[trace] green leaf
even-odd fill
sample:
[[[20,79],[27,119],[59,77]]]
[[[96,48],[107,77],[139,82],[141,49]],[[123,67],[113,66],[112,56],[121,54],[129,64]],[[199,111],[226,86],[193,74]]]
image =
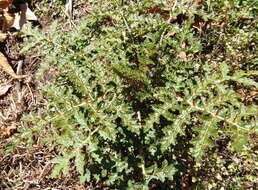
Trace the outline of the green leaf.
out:
[[[213,146],[214,143],[213,142],[211,138],[214,136],[216,136],[218,132],[217,130],[216,123],[214,123],[210,121],[205,121],[202,125],[194,128],[197,133],[198,131],[198,134],[192,141],[193,146],[192,151],[194,157],[198,160],[200,160],[202,156],[203,156],[206,149]]]
[[[80,183],[82,183],[82,184],[86,182],[90,182],[91,178],[91,174],[90,170],[86,169],[85,172],[85,174],[80,176]]]
[[[79,173],[82,177],[84,174],[85,159],[85,155],[82,153],[80,149],[77,149],[75,152],[75,163],[76,169]]]
[[[239,131],[239,132],[236,133],[238,134],[233,135],[231,139],[232,139],[232,143],[231,146],[234,151],[239,152],[243,151],[244,146],[248,144],[249,136],[249,135]]]
[[[53,169],[52,172],[51,177],[56,178],[61,174],[62,171],[64,175],[68,175],[69,171],[70,160],[72,157],[70,153],[66,153],[62,156],[58,156],[51,161],[56,164]]]

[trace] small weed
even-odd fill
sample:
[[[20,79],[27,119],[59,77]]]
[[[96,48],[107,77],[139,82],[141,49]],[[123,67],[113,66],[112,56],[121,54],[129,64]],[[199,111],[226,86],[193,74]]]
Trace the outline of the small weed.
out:
[[[21,129],[20,141],[32,144],[35,136],[42,135],[41,141],[48,145],[50,149],[58,149],[58,156],[52,161],[56,164],[51,177],[57,177],[62,173],[66,176],[73,164],[80,175],[80,182],[101,182],[105,186],[117,189],[177,189],[198,187],[206,189],[217,188],[249,187],[255,184],[256,169],[247,160],[257,160],[252,149],[254,145],[251,137],[257,135],[257,107],[255,100],[247,105],[242,94],[238,93],[237,89],[252,89],[257,92],[257,55],[256,44],[257,34],[254,23],[256,10],[253,1],[203,1],[201,7],[190,1],[93,1],[91,13],[82,19],[73,32],[65,32],[60,29],[60,25],[56,22],[51,25],[48,30],[40,31],[29,26],[22,33],[28,37],[24,51],[37,48],[39,54],[46,57],[39,72],[41,76],[50,65],[55,67],[61,73],[54,83],[41,90],[48,99],[48,104],[44,113],[32,113],[23,119],[34,123],[31,127]],[[61,1],[51,1],[50,6],[58,7]],[[241,158],[238,164],[233,160]],[[246,159],[241,159],[242,154],[246,155]]]

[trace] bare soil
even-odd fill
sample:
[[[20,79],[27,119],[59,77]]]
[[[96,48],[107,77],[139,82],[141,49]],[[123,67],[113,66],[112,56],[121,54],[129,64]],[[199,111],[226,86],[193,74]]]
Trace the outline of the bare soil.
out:
[[[15,149],[16,150],[7,156],[4,155],[4,148],[8,143],[8,141],[12,136],[19,135],[18,128],[23,127],[29,127],[29,123],[23,122],[22,117],[27,114],[44,108],[44,106],[47,100],[41,94],[40,89],[44,84],[49,83],[55,74],[54,69],[50,69],[40,81],[35,75],[40,64],[44,57],[36,56],[35,52],[31,51],[25,54],[19,54],[22,47],[23,38],[11,34],[6,41],[0,44],[0,50],[7,58],[16,73],[19,66],[20,68],[20,74],[25,74],[30,76],[24,80],[19,81],[13,79],[1,70],[0,71],[0,85],[11,85],[11,88],[2,96],[0,96],[0,190],[8,189],[23,190],[29,189],[32,190],[41,189],[82,190],[93,189],[93,187],[90,183],[84,186],[79,183],[77,174],[71,171],[70,175],[59,179],[51,179],[51,170],[53,166],[50,161],[55,155],[55,151],[50,152],[46,147],[38,143],[34,144],[32,150],[28,150],[21,145]],[[54,19],[52,15],[56,10],[51,8],[41,14],[38,18],[38,22],[34,23],[43,30],[47,30],[48,27]],[[81,17],[86,15],[88,12],[86,3],[75,3],[74,8],[77,9],[74,16],[74,22],[78,23]],[[68,22],[63,18],[64,28],[70,30]],[[99,189],[95,185],[94,189]]]

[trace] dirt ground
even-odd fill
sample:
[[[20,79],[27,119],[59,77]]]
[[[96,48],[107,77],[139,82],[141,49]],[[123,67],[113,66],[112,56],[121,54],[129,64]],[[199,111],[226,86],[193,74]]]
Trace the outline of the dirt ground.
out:
[[[8,142],[8,138],[19,134],[17,129],[21,127],[28,127],[28,123],[22,121],[22,117],[30,112],[34,112],[39,109],[44,109],[45,102],[47,101],[40,93],[40,87],[51,81],[48,81],[53,73],[48,72],[42,81],[35,77],[35,74],[43,57],[35,56],[35,52],[32,51],[25,54],[20,54],[23,38],[11,34],[4,42],[0,43],[0,50],[7,58],[10,64],[16,73],[23,74],[29,75],[29,77],[24,80],[19,81],[13,79],[1,70],[0,71],[0,85],[10,85],[10,88],[4,95],[0,96],[0,190],[9,189],[22,190],[31,189],[29,190],[44,189],[60,189],[64,190],[81,189],[92,189],[93,185],[89,184],[83,186],[78,182],[76,174],[75,175],[72,171],[69,176],[64,177],[61,179],[52,179],[50,176],[50,172],[53,166],[50,161],[55,155],[54,151],[50,152],[47,148],[39,144],[34,144],[32,150],[28,151],[25,147],[21,146],[17,147],[14,152],[7,156],[4,156],[3,148]],[[53,19],[52,14],[56,9],[50,9],[38,16],[38,22],[33,23],[45,31]],[[74,16],[74,23],[79,22],[80,17],[84,16],[87,12],[87,7],[86,3],[76,3],[74,8],[80,8]],[[95,185],[94,189],[99,189]]]

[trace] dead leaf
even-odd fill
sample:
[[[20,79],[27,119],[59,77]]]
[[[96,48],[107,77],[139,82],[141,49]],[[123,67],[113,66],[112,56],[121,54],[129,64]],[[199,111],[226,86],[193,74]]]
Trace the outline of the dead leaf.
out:
[[[160,12],[161,10],[162,9],[158,6],[156,6],[148,10],[148,13],[151,14],[155,14]]]
[[[195,4],[197,7],[201,6],[202,2],[202,0],[195,0]]]
[[[11,4],[13,0],[0,0],[0,8],[5,9],[6,8]]]
[[[14,29],[20,30],[22,27],[26,22],[26,18],[23,16],[22,18],[21,15],[22,14],[18,13],[13,14],[15,15],[15,18],[12,26],[10,27],[16,28]]]
[[[7,34],[1,31],[0,32],[0,42],[2,42],[7,38]]]
[[[169,37],[173,37],[177,34],[174,32],[170,32],[165,35]]]
[[[6,94],[11,87],[13,85],[2,84],[4,85],[0,85],[0,97]]]
[[[227,24],[227,22],[226,21],[223,21],[219,22],[211,22],[211,26],[222,29],[224,29]]]
[[[195,15],[194,22],[192,25],[192,27],[196,29],[199,33],[202,33],[206,31],[208,26],[211,22],[211,21],[209,18],[208,21],[206,21],[199,15]]]
[[[8,61],[4,55],[0,52],[0,67],[8,74],[13,78],[16,79],[22,79],[26,77],[28,76],[26,75],[16,75],[12,68],[9,64]]]
[[[15,129],[16,130],[18,127],[14,125],[10,125],[12,126],[5,127],[2,132],[1,136],[3,137],[7,137],[11,136]]]
[[[181,51],[183,52],[179,52],[178,56],[184,60],[185,62],[187,60],[187,56],[185,52]]]
[[[14,22],[15,18],[15,14],[14,13],[10,13],[6,11],[8,10],[5,10],[3,15],[4,17],[3,23],[3,27],[2,29],[4,32],[10,28],[11,28]]]
[[[15,17],[12,27],[17,28],[15,29],[20,30],[22,27],[27,21],[28,20],[37,20],[37,18],[34,13],[30,10],[27,3],[24,3],[20,4],[20,6],[21,12],[13,14],[15,15]]]
[[[258,90],[254,88],[252,89],[251,90],[249,93],[251,97],[256,96],[258,95]]]
[[[21,5],[20,3],[21,14],[25,15],[26,20],[35,20],[33,21],[37,20],[37,18],[35,14],[31,11],[31,8],[30,10],[27,3],[22,3]]]

